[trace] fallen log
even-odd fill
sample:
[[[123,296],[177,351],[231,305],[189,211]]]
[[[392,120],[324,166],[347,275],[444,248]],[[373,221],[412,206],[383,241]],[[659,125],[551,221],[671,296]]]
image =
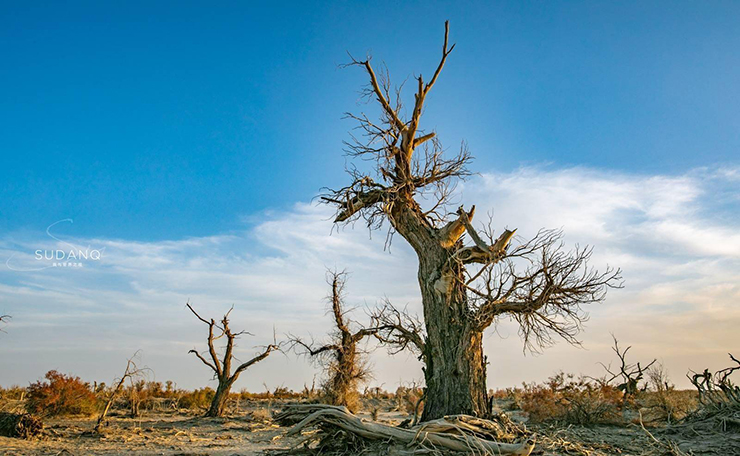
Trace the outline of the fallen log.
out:
[[[323,407],[315,404],[310,407],[310,413],[289,431],[287,435],[296,435],[310,427],[321,427],[332,426],[365,439],[375,441],[392,442],[405,445],[413,453],[412,447],[428,452],[432,451],[439,452],[444,451],[465,452],[471,454],[487,454],[528,456],[534,448],[535,440],[533,435],[521,443],[505,443],[489,440],[476,436],[489,434],[496,429],[495,423],[481,425],[486,421],[471,417],[456,416],[427,423],[422,423],[410,429],[404,429],[364,420],[338,407]],[[300,415],[300,410],[283,412],[284,417]]]

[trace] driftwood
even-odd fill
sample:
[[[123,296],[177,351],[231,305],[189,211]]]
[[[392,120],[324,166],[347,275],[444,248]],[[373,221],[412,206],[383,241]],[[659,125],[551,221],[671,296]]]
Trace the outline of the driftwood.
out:
[[[489,440],[483,437],[504,431],[496,423],[464,415],[451,416],[420,424],[409,429],[404,429],[362,419],[352,414],[346,408],[312,404],[293,406],[276,416],[276,420],[287,422],[303,417],[287,434],[296,435],[309,428],[319,428],[323,430],[330,428],[339,429],[354,436],[371,441],[404,445],[403,454],[423,453],[462,452],[470,454],[499,454],[528,456],[534,448],[535,440],[534,435],[519,443],[505,443]],[[310,435],[309,440],[321,437],[320,433]],[[334,434],[330,438],[335,439]]]

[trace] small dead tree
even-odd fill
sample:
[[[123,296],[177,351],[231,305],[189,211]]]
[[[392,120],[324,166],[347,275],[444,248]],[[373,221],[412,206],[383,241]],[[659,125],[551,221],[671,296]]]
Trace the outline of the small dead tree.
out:
[[[740,370],[740,361],[731,354],[728,354],[730,358],[736,365],[725,368],[713,373],[706,369],[701,373],[691,371],[686,375],[699,394],[699,400],[705,410],[712,411],[721,411],[725,409],[740,410],[740,386],[735,385],[731,379],[733,373]]]
[[[145,374],[150,369],[146,367],[139,368],[136,362],[139,352],[137,351],[132,357],[127,360],[126,368],[123,375],[119,379],[115,380],[116,385],[111,391],[106,401],[106,403],[98,419],[94,428],[94,432],[100,433],[103,425],[104,425],[106,417],[113,403],[122,390],[126,381],[129,380],[133,386],[135,380]]]
[[[634,363],[627,363],[626,358],[627,352],[633,347],[629,346],[623,350],[620,349],[618,339],[612,334],[614,345],[612,349],[616,354],[620,363],[618,372],[612,372],[611,364],[608,366],[600,363],[608,374],[605,378],[605,383],[608,384],[618,379],[621,383],[617,384],[617,389],[623,392],[623,405],[629,399],[637,395],[639,382],[643,380],[644,376],[657,361],[656,358],[643,367],[640,362]]]
[[[449,43],[449,24],[445,23],[444,39],[438,64],[428,81],[419,75],[413,85],[414,94],[410,108],[405,110],[401,89],[393,86],[387,71],[376,72],[369,59],[351,61],[348,65],[362,70],[370,81],[361,94],[369,101],[378,103],[379,116],[373,118],[364,113],[346,115],[358,124],[345,149],[358,166],[349,166],[350,183],[346,187],[326,190],[321,201],[336,208],[335,224],[342,225],[363,219],[371,230],[389,225],[389,238],[397,233],[414,249],[418,259],[418,277],[423,307],[425,337],[420,345],[427,391],[422,421],[460,414],[487,416],[491,412],[486,385],[487,360],[483,351],[483,332],[498,319],[507,317],[518,322],[525,347],[534,350],[554,343],[553,334],[573,344],[586,316],[582,306],[603,301],[608,287],[620,286],[620,272],[609,268],[601,273],[587,266],[592,250],[578,247],[570,251],[564,250],[560,230],[542,230],[529,241],[513,242],[515,230],[505,229],[495,236],[491,221],[480,231],[471,224],[476,208],[454,210],[450,205],[457,184],[473,174],[467,167],[472,158],[464,143],[456,155],[448,155],[435,133],[421,125],[425,104],[455,46]],[[399,331],[393,337],[399,341],[415,331]]]
[[[214,319],[207,320],[199,315],[188,302],[186,307],[202,322],[208,326],[208,336],[207,340],[209,360],[195,349],[189,351],[214,372],[214,376],[218,382],[218,386],[210,407],[205,416],[210,417],[218,417],[223,415],[231,388],[238,378],[240,374],[253,365],[265,359],[272,351],[281,349],[276,341],[264,347],[263,351],[251,359],[238,365],[232,374],[232,362],[236,359],[233,353],[236,339],[241,335],[250,334],[246,331],[232,332],[230,325],[229,316],[234,306],[224,315],[219,323]],[[226,346],[222,358],[220,359],[215,345],[216,340],[226,337]]]
[[[331,287],[331,292],[328,298],[331,306],[330,310],[335,328],[328,343],[319,346],[313,342],[309,343],[295,336],[289,336],[293,348],[298,354],[308,356],[318,361],[328,372],[328,378],[324,386],[325,394],[329,403],[333,405],[345,406],[351,410],[356,410],[358,394],[357,386],[369,378],[370,374],[367,364],[364,358],[365,353],[357,345],[367,337],[376,336],[382,328],[376,327],[361,328],[354,331],[351,327],[354,323],[347,316],[347,312],[344,306],[344,292],[347,274],[343,272],[330,271],[327,275],[327,281]]]

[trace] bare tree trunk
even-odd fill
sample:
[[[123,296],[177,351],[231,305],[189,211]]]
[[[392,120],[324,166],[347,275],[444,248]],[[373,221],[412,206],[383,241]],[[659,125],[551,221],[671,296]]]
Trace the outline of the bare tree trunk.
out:
[[[466,292],[460,285],[461,280],[451,280],[442,276],[442,270],[448,259],[444,252],[438,252],[439,261],[429,262],[429,258],[420,257],[419,279],[421,287],[427,337],[424,356],[425,364],[424,372],[425,376],[427,401],[423,411],[422,422],[448,415],[465,414],[484,417],[490,414],[486,383],[486,361],[483,353],[482,332],[471,327]]]
[[[224,413],[229,396],[232,382],[228,380],[224,382],[220,381],[210,407],[205,416],[208,417],[221,417]]]

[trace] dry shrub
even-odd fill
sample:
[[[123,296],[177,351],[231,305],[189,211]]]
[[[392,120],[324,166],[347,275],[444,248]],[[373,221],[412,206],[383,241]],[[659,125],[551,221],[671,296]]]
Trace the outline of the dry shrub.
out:
[[[531,384],[525,384],[519,402],[522,410],[526,412],[531,420],[535,422],[557,421],[572,424],[587,425],[613,423],[620,421],[619,411],[623,393],[611,385],[603,385],[580,378],[574,381],[573,374],[559,373],[549,378],[545,385]]]
[[[43,428],[43,424],[40,419],[30,414],[21,414],[0,412],[0,435],[7,437],[26,439],[38,437],[42,434]]]
[[[698,395],[692,391],[682,391],[676,390],[674,385],[670,382],[666,370],[662,364],[656,364],[648,370],[648,391],[640,393],[640,401],[646,409],[646,413],[643,415],[646,420],[651,421],[664,421],[670,424],[680,420],[687,416],[691,411],[695,410],[698,404]]]
[[[252,393],[245,389],[240,390],[237,397],[241,400],[254,400],[277,399],[298,399],[305,398],[304,393],[294,391],[284,386],[278,386],[272,391],[266,388],[264,392]]]
[[[25,396],[26,392],[26,388],[18,386],[10,386],[12,387],[4,388],[0,387],[0,400],[22,400]]]
[[[510,410],[521,410],[523,399],[523,388],[509,387],[504,389],[490,390],[489,393],[489,399],[492,404],[492,411],[497,407],[501,407]]]
[[[396,391],[395,396],[398,410],[410,414],[414,414],[417,405],[423,394],[423,389],[413,385],[409,387],[399,386]],[[423,403],[419,405],[419,414],[423,409]]]
[[[192,410],[200,410],[209,407],[215,395],[215,391],[209,387],[204,387],[206,388],[199,389],[189,392],[185,392],[179,399],[177,406]]]
[[[62,374],[52,370],[45,375],[46,381],[40,381],[33,383],[28,387],[26,408],[29,413],[45,416],[80,415],[89,415],[95,413],[98,407],[98,401],[89,384],[83,382],[77,377]]]
[[[362,404],[360,400],[360,394],[354,387],[346,388],[337,388],[336,384],[343,381],[336,382],[337,374],[333,377],[328,379],[321,384],[321,389],[320,400],[329,404],[340,405],[344,406],[353,413],[356,413],[361,408]],[[357,383],[351,382],[354,386]]]
[[[128,409],[131,417],[136,417],[140,416],[142,406],[146,407],[147,401],[151,399],[151,390],[145,380],[141,380],[134,382],[125,390],[125,395]]]

